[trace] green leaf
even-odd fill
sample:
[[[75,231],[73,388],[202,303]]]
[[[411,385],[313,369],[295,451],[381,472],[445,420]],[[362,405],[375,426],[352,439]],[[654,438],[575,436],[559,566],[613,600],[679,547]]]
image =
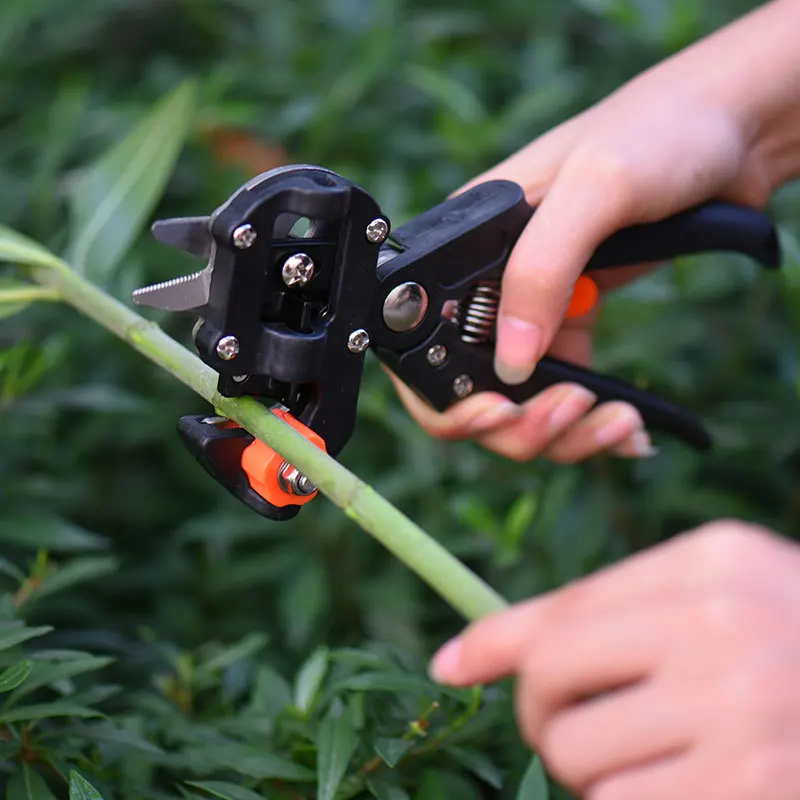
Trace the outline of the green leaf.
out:
[[[278,779],[289,781],[312,781],[316,778],[314,772],[279,755],[268,751],[262,747],[232,742],[224,742],[205,747],[193,747],[183,752],[196,772],[203,774],[220,769],[229,769],[259,780]]]
[[[318,758],[317,762],[318,782],[318,800],[332,800],[344,777],[358,744],[358,738],[350,709],[345,707],[338,715],[328,714],[320,725],[318,737]]]
[[[327,648],[322,647],[315,650],[301,667],[296,678],[294,694],[294,706],[304,714],[310,712],[314,705],[321,685],[327,671],[329,658]]]
[[[9,649],[30,639],[42,636],[54,630],[49,626],[41,626],[32,628],[14,624],[0,626],[0,651]]]
[[[104,800],[100,794],[88,781],[75,771],[73,769],[70,773],[69,800]]]
[[[516,796],[516,800],[549,800],[549,786],[545,770],[539,757],[534,755],[529,764],[524,774]]]
[[[0,226],[0,262],[5,262],[34,267],[66,268],[64,262],[39,243],[5,226]]]
[[[114,662],[115,658],[107,657],[86,656],[86,657],[54,663],[38,662],[33,666],[30,678],[25,684],[8,698],[8,705],[14,704],[23,697],[42,687],[50,685],[66,678],[70,678],[84,673],[99,670]]]
[[[43,548],[53,552],[73,552],[106,549],[109,543],[107,539],[88,532],[72,524],[51,515],[33,512],[0,517],[0,541],[34,549]]]
[[[250,790],[231,783],[216,781],[199,782],[187,781],[187,785],[202,789],[216,797],[222,798],[222,800],[264,800],[264,796]]]
[[[58,701],[52,703],[24,706],[15,710],[0,712],[0,723],[10,723],[24,721],[31,721],[59,717],[79,717],[86,718],[103,716],[101,713],[90,708],[63,701]]]
[[[255,632],[246,636],[239,642],[223,649],[207,660],[196,667],[193,674],[193,680],[200,682],[206,680],[235,663],[246,659],[254,655],[265,647],[270,638],[259,632]]]
[[[7,788],[7,800],[55,800],[55,797],[42,777],[32,768],[27,764],[23,764],[22,768],[12,775]]]
[[[367,781],[367,786],[372,795],[379,800],[409,800],[409,796],[407,792],[399,786],[377,779],[371,779]]]
[[[68,562],[49,575],[29,594],[21,605],[21,607],[40,600],[45,597],[79,584],[114,573],[119,565],[119,560],[112,556],[89,556]]]
[[[0,692],[7,692],[13,690],[25,681],[31,671],[32,665],[32,661],[24,661],[9,667],[0,674]]]
[[[477,750],[465,748],[460,748],[451,746],[446,748],[447,752],[453,755],[461,764],[478,777],[496,789],[501,789],[503,784],[503,779],[500,771],[487,757]]]
[[[409,739],[393,738],[378,738],[374,743],[374,748],[376,752],[390,768],[394,768],[408,750],[414,745],[414,741]]]
[[[186,82],[162,99],[125,139],[116,144],[87,169],[73,191],[71,199],[71,242],[68,259],[74,269],[95,282],[102,282],[110,276],[142,229],[162,195],[184,143],[194,115],[197,91],[194,82]]]

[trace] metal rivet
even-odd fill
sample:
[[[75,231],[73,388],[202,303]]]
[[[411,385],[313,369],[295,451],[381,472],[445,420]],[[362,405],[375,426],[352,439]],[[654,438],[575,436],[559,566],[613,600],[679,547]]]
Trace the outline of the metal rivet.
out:
[[[288,462],[284,462],[281,466],[278,472],[278,478],[279,484],[283,490],[291,494],[302,496],[307,496],[315,493],[318,489],[307,477]]]
[[[282,275],[284,283],[289,287],[301,287],[306,285],[310,281],[314,274],[315,269],[313,261],[306,253],[298,253],[288,257],[282,268]]]
[[[454,379],[453,384],[453,390],[455,395],[460,398],[464,398],[471,394],[474,388],[474,383],[470,376],[466,374],[462,374]]]
[[[428,363],[432,366],[441,366],[445,361],[447,357],[447,351],[445,346],[437,344],[430,347],[427,352],[426,356]]]
[[[371,242],[375,244],[382,244],[387,238],[389,231],[389,225],[385,219],[381,218],[376,218],[367,225],[366,232],[366,238]]]
[[[428,296],[426,290],[420,284],[413,282],[406,282],[391,290],[384,301],[383,310],[383,318],[388,328],[393,331],[400,332],[407,332],[417,327],[423,320],[428,308]]]
[[[234,359],[239,352],[240,347],[238,339],[234,336],[228,335],[221,338],[217,344],[216,349],[217,355],[222,359],[228,361]]]
[[[234,245],[239,249],[247,249],[252,246],[256,239],[257,235],[255,228],[248,223],[238,226],[234,231],[232,237]]]
[[[357,329],[351,333],[348,339],[348,349],[354,353],[362,353],[369,347],[370,339],[368,332],[363,329]]]

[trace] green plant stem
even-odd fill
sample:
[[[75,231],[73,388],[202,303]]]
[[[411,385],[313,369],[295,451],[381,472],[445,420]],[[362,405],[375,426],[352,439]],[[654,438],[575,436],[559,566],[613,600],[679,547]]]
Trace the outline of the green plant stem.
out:
[[[63,299],[57,289],[48,287],[33,286],[29,287],[0,289],[0,304],[8,304],[27,303],[45,301],[60,301]]]
[[[473,620],[507,607],[503,598],[426,533],[370,487],[279,419],[253,398],[224,398],[217,391],[217,374],[197,357],[161,330],[159,326],[146,320],[59,261],[47,266],[34,268],[33,277],[39,284],[56,293],[66,302],[128,343],[154,363],[168,371],[224,414],[274,449],[306,475],[325,495],[411,569],[466,619]]]

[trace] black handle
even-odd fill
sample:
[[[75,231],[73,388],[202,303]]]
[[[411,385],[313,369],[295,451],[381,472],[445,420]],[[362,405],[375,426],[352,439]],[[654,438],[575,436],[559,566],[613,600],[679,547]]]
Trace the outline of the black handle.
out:
[[[660,221],[633,226],[620,230],[602,243],[589,261],[586,270],[627,266],[639,263],[662,261],[689,254],[717,251],[737,252],[752,257],[768,268],[780,265],[780,246],[776,230],[766,215],[752,208],[727,202],[713,201],[687,210]]]

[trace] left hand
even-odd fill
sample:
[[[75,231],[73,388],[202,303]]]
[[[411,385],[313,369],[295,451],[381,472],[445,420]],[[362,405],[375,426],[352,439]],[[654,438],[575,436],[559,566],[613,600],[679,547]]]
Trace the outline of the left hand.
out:
[[[769,532],[738,521],[716,521],[557,591],[476,622],[437,653],[431,671],[436,680],[461,687],[517,675],[517,722],[525,741],[539,753],[555,778],[587,800],[798,800],[800,790],[800,547]]]

